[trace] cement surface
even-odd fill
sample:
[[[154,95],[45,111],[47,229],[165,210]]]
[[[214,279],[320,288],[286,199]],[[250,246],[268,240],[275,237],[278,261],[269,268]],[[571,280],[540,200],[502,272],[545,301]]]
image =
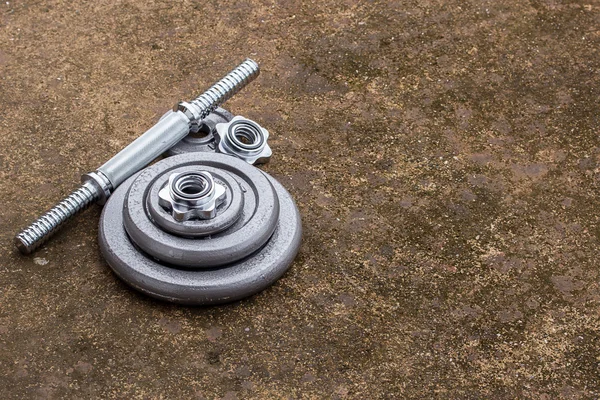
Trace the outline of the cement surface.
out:
[[[323,1],[83,1],[9,1],[0,3],[0,388],[3,399],[393,399],[402,398],[587,399],[600,397],[599,191],[600,187],[600,1],[517,0]],[[81,174],[96,168],[149,127],[178,100],[192,98],[249,55],[263,66],[259,79],[224,107],[261,123],[270,131],[274,157],[264,169],[282,182],[297,201],[303,217],[304,239],[300,254],[289,272],[271,288],[249,299],[226,306],[195,309],[166,304],[138,294],[119,281],[102,260],[97,246],[98,207],[90,210],[68,226],[35,255],[24,257],[15,251],[10,240],[17,231],[74,188]]]

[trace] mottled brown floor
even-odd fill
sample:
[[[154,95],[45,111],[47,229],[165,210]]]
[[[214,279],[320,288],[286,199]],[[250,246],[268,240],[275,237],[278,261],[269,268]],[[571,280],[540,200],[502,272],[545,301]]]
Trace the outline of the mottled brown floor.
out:
[[[599,190],[600,186],[600,1],[537,0],[425,1],[219,1],[151,2],[138,0],[81,2],[11,0],[0,4],[0,247],[0,389],[2,399],[123,398],[207,399],[598,398],[600,394]],[[21,257],[10,244],[15,232],[74,187],[80,174],[96,168],[150,125],[176,101],[197,94],[248,55],[261,63],[262,77],[226,105],[231,111],[256,119],[272,132],[275,157],[265,169],[279,179],[299,202],[305,229],[303,248],[291,270],[275,286],[250,299],[224,307],[184,308],[150,300],[118,281],[101,258],[96,241],[99,208],[86,212],[33,257]]]

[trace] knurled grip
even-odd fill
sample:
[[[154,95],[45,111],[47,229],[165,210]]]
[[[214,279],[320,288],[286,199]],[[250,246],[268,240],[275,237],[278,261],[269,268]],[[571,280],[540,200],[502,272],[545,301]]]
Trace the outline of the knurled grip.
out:
[[[15,244],[21,253],[25,254],[29,254],[49,239],[62,225],[80,212],[86,209],[93,203],[97,201],[99,197],[96,186],[88,182],[84,182],[80,187],[35,221],[15,237]]]

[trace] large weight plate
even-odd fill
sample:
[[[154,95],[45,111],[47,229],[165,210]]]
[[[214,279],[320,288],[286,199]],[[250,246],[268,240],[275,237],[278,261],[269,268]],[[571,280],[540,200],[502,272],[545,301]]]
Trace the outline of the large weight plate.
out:
[[[298,251],[301,243],[301,222],[299,213],[292,198],[282,185],[269,175],[260,172],[267,178],[274,189],[279,203],[279,214],[273,234],[262,247],[243,259],[235,261],[217,268],[194,270],[184,269],[160,261],[144,252],[132,242],[125,229],[123,208],[130,187],[138,177],[139,173],[130,178],[115,191],[103,209],[99,227],[99,242],[101,251],[112,270],[124,281],[138,290],[156,298],[178,303],[194,305],[227,303],[252,295],[268,287],[281,277],[290,266]],[[212,239],[199,239],[199,246]]]

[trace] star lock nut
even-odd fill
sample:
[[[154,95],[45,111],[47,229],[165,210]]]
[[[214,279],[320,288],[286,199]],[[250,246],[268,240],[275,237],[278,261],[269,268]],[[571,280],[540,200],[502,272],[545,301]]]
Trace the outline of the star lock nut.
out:
[[[270,159],[272,152],[267,142],[269,135],[268,131],[255,122],[246,118],[239,116],[235,116],[229,123],[221,123],[216,125],[216,137],[218,141],[218,151],[225,154],[229,154],[237,157],[251,164],[260,164],[267,163]]]
[[[226,190],[225,186],[215,182],[212,175],[207,171],[199,170],[195,172],[174,173],[170,175],[167,185],[159,191],[159,204],[166,210],[171,212],[171,214],[176,221],[183,222],[192,219],[211,219],[217,216],[217,207],[225,201],[226,197]]]

